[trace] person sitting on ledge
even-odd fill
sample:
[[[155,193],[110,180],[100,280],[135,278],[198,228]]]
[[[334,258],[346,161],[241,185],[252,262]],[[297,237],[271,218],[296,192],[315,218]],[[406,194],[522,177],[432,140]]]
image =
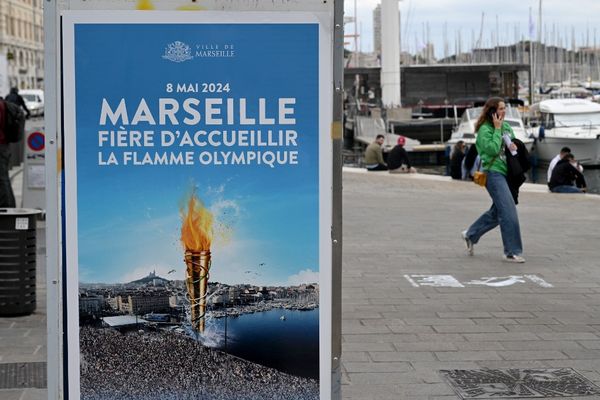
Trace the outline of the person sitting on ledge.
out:
[[[388,165],[390,173],[415,173],[417,172],[415,168],[411,166],[407,151],[403,148],[406,142],[406,139],[403,135],[398,138],[397,144],[390,152],[388,156]]]
[[[368,145],[365,152],[364,162],[368,171],[383,171],[388,170],[388,167],[384,161],[383,157],[383,153],[382,146],[385,139],[384,135],[379,134],[376,137],[375,141]]]
[[[587,191],[585,179],[583,175],[577,167],[578,164],[572,153],[567,153],[556,165],[553,170],[551,178],[548,185],[552,193],[583,193]]]

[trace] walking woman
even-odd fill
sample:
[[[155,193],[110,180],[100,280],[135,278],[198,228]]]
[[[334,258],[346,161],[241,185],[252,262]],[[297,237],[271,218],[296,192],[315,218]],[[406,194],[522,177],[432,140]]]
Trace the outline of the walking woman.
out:
[[[487,173],[486,188],[493,202],[491,208],[479,217],[467,230],[462,232],[462,236],[465,241],[467,249],[469,255],[473,255],[473,247],[485,233],[500,225],[501,234],[504,251],[504,260],[509,262],[522,263],[526,261],[522,256],[522,245],[519,221],[516,206],[507,181],[507,166],[505,152],[505,142],[502,135],[508,135],[509,139],[514,139],[514,134],[509,124],[504,121],[506,106],[502,98],[492,97],[486,101],[481,115],[476,124],[477,137],[476,146],[482,161],[483,170]],[[511,142],[508,147],[510,151],[516,151],[516,145]]]

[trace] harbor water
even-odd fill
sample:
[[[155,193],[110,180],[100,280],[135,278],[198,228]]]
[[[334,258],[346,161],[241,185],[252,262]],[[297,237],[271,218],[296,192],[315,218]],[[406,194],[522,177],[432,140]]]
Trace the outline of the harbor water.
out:
[[[227,340],[220,340],[217,348],[235,356],[293,375],[319,380],[319,308],[313,310],[305,311],[279,309],[242,315],[238,317],[219,318],[214,321],[216,331],[220,337],[225,338],[225,324],[227,324]]]

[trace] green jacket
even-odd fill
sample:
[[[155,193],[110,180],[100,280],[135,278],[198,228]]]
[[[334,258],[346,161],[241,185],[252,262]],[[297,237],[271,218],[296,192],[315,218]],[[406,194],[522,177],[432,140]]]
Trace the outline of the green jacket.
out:
[[[502,136],[503,132],[508,132],[512,140],[515,137],[512,129],[507,122],[503,122],[501,129],[495,129],[492,123],[486,121],[479,129],[477,133],[476,143],[476,147],[482,163],[483,170],[488,171],[493,171],[498,172],[506,176],[507,172],[507,166],[505,156]],[[494,161],[491,166],[490,164],[493,159]]]
[[[385,165],[382,152],[382,148],[377,142],[373,142],[367,146],[365,153],[364,159],[364,163],[367,165],[381,164]]]

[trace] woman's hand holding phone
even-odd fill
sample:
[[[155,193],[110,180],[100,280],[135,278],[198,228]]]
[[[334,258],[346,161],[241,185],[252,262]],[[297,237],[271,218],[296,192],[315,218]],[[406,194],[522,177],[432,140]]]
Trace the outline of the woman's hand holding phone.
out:
[[[496,129],[500,129],[502,126],[503,120],[500,118],[499,118],[497,113],[495,111],[492,115],[493,122],[494,126]]]

